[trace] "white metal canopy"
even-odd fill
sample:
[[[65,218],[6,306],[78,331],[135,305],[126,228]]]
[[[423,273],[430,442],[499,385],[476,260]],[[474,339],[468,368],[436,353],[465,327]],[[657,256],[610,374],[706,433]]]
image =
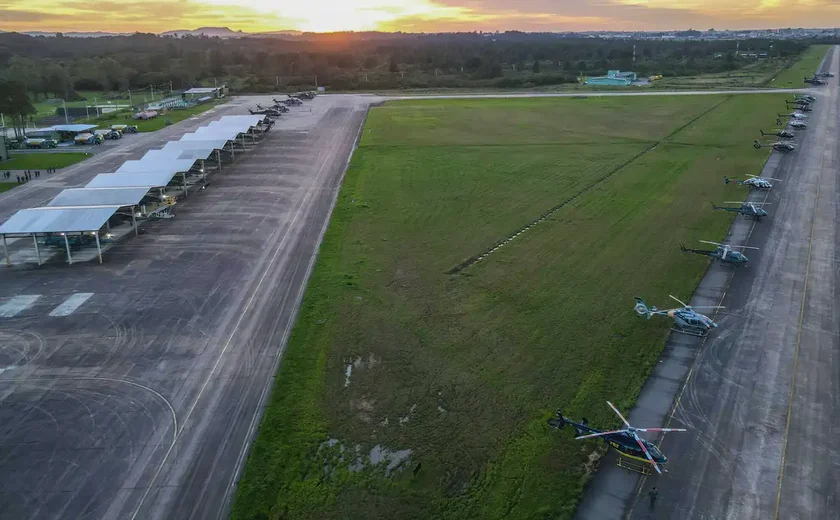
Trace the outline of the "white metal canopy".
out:
[[[167,143],[164,147],[164,149],[176,144],[183,149],[199,148],[203,148],[207,147],[223,151],[228,142],[228,139],[215,139],[203,138],[203,136],[198,136],[198,138],[188,138],[186,137],[195,135],[191,133],[189,134],[185,134],[180,140]]]
[[[0,227],[0,235],[44,233],[98,231],[120,207],[116,205],[110,206],[102,206],[48,207],[25,209],[17,212]]]
[[[58,207],[104,205],[130,206],[137,205],[149,192],[149,187],[114,187],[112,188],[79,188],[65,189],[54,198],[48,205],[48,207]]]
[[[149,155],[150,151],[143,159],[127,161],[114,172],[116,174],[122,174],[142,172],[152,172],[183,173],[188,172],[193,166],[196,160],[184,159],[174,159],[170,156],[166,154],[157,154]]]
[[[228,141],[234,141],[242,132],[232,128],[221,126],[223,127],[203,127],[198,129],[193,133],[191,138],[187,139],[189,136],[185,135],[183,140],[196,140],[219,139],[224,139]]]
[[[178,172],[135,172],[130,174],[122,173],[97,174],[85,187],[90,188],[138,187],[145,187],[147,190],[155,187],[166,187]]]

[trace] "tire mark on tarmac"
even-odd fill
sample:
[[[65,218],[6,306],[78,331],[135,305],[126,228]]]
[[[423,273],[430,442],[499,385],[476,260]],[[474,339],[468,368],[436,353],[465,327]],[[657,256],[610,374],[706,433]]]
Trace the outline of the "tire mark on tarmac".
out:
[[[732,95],[726,95],[723,99],[687,122],[660,140],[653,142],[646,148],[597,179],[574,194],[548,210],[534,220],[494,243],[489,249],[471,257],[450,269],[446,274],[455,275],[483,260],[533,227],[543,222],[565,206],[587,193],[597,186],[608,180],[618,172],[627,167],[655,149],[661,144],[670,142],[670,139],[731,99]]]

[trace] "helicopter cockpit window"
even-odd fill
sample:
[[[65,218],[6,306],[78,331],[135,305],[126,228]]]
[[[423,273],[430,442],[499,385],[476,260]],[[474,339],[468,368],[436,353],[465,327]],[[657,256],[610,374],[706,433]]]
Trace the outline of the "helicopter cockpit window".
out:
[[[646,444],[646,448],[647,447],[649,452],[654,459],[657,459],[662,457],[661,453],[655,445],[650,444]]]

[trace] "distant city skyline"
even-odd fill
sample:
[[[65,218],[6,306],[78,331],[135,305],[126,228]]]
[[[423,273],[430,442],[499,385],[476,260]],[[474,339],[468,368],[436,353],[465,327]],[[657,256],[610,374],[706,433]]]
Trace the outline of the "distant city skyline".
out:
[[[247,32],[259,32],[288,30],[322,32],[351,30],[358,31],[376,30],[383,31],[430,32],[515,30],[556,32],[563,31],[653,31],[717,28],[733,30],[840,26],[840,3],[836,0],[616,0],[286,0],[159,0],[118,2],[114,0],[1,0],[0,31],[119,32],[161,32],[209,26],[222,26]]]

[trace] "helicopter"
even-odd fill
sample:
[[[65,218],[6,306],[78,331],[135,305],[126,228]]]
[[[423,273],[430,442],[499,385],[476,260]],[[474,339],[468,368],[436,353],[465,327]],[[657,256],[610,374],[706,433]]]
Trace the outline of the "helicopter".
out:
[[[794,119],[803,120],[801,119],[806,119],[807,117],[804,113],[795,111],[787,114],[776,114],[780,117],[788,117]]]
[[[280,104],[276,104],[270,107],[266,108],[262,107],[260,104],[256,104],[257,108],[261,110],[272,110],[280,112],[288,112],[289,108],[284,105]]]
[[[814,103],[817,99],[816,97],[808,94],[804,94],[800,95],[794,94],[794,99],[798,101],[800,100],[805,101],[809,103]]]
[[[746,264],[749,260],[744,254],[733,249],[758,249],[758,248],[747,246],[732,246],[715,242],[701,240],[700,242],[717,246],[714,251],[686,248],[682,242],[679,243],[681,251],[703,255],[718,259],[722,262],[737,266]]]
[[[737,213],[747,217],[750,217],[759,220],[763,217],[769,216],[768,215],[767,211],[760,207],[758,207],[769,203],[738,202],[724,202],[724,204],[740,204],[740,207],[726,207],[718,206],[713,203],[713,208],[716,210],[723,210]]]
[[[777,130],[775,129],[768,132],[764,132],[763,130],[760,130],[761,135],[766,137],[767,136],[775,136],[784,139],[794,139],[796,135],[791,132],[786,130]]]
[[[813,110],[810,106],[809,104],[801,103],[794,103],[793,105],[793,109],[795,110],[799,110],[803,112],[812,112]],[[791,103],[787,102],[786,101],[786,105],[787,109],[791,109]]]
[[[812,78],[805,77],[803,82],[815,85],[825,85],[826,83],[827,82],[822,79],[821,79],[815,74]]]
[[[822,78],[827,78],[834,77],[834,74],[826,71],[827,72],[821,72],[815,75]]]
[[[754,148],[759,149],[765,146],[771,146],[774,150],[785,153],[794,151],[797,147],[793,144],[788,142],[778,141],[773,143],[769,143],[763,144],[756,139],[754,142]]]
[[[802,130],[807,129],[807,123],[797,120],[792,120],[789,122],[789,126],[795,129]]]
[[[680,428],[636,428],[632,426],[628,422],[613,404],[607,401],[607,403],[623,422],[624,428],[619,430],[603,431],[589,426],[585,418],[579,423],[564,417],[560,408],[556,412],[556,417],[548,420],[550,426],[561,430],[567,424],[576,429],[578,434],[576,440],[591,438],[602,437],[607,444],[625,456],[651,464],[657,473],[661,474],[663,470],[659,467],[666,464],[668,459],[654,443],[641,438],[637,432],[684,432],[688,430]]]
[[[772,189],[773,185],[770,181],[782,182],[780,179],[760,177],[747,174],[749,178],[744,180],[732,179],[725,177],[725,184],[733,183],[759,189]]]
[[[269,109],[263,109],[255,111],[248,108],[250,115],[264,115],[274,117],[280,117],[281,113],[275,110]]]
[[[711,329],[718,326],[713,320],[706,316],[695,311],[693,307],[687,305],[675,297],[669,296],[684,307],[679,308],[660,310],[655,307],[648,307],[641,297],[635,297],[636,303],[634,309],[639,316],[646,316],[649,320],[653,315],[668,316],[674,320],[673,331],[677,332],[701,337],[706,336]],[[695,307],[702,309],[719,309],[724,307],[716,306],[711,307]]]

